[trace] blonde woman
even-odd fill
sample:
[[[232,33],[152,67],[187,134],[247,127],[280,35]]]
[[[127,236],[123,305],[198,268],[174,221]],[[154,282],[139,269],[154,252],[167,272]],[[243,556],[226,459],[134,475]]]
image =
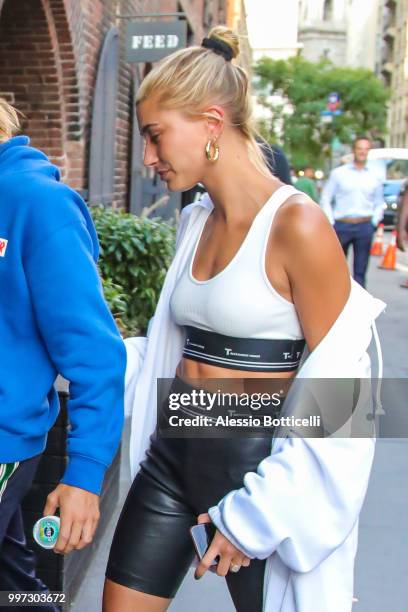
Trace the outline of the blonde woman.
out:
[[[174,53],[155,67],[142,83],[137,100],[138,124],[146,142],[144,164],[156,170],[171,191],[184,191],[202,182],[209,195],[183,212],[176,256],[168,273],[150,331],[141,371],[128,377],[135,380],[131,449],[132,472],[137,472],[118,523],[107,568],[104,598],[104,612],[164,612],[174,597],[195,555],[188,529],[196,523],[212,521],[217,529],[206,555],[195,572],[199,579],[216,559],[218,576],[225,577],[237,612],[350,611],[352,598],[350,589],[355,531],[344,549],[341,545],[356,524],[372,457],[372,440],[365,441],[354,456],[358,469],[350,463],[350,453],[335,447],[326,467],[324,450],[302,440],[288,441],[279,452],[271,452],[271,440],[266,436],[258,438],[195,439],[162,437],[155,432],[155,388],[157,377],[174,378],[172,392],[186,389],[191,381],[225,378],[232,381],[292,378],[296,374],[304,345],[314,353],[332,327],[346,307],[353,310],[356,297],[350,302],[351,282],[345,259],[334,231],[319,207],[304,195],[270,175],[253,135],[248,75],[231,61],[238,55],[238,37],[225,27],[217,27],[197,46]],[[342,346],[343,333],[338,331],[337,371],[347,362],[354,363],[366,349],[365,341],[356,330],[350,350]],[[336,508],[336,494],[329,487],[333,480],[332,461],[338,466],[339,484],[349,480],[350,507]],[[366,293],[365,319],[355,318],[364,331],[381,308]],[[340,561],[319,573],[325,557],[340,547]],[[290,583],[299,572],[314,574],[296,586]]]
[[[59,373],[70,381],[69,419],[71,426],[67,440],[69,462],[61,481],[44,501],[44,515],[60,512],[61,530],[54,551],[65,554],[84,547],[92,541],[99,518],[99,496],[105,472],[115,453],[120,439],[123,419],[123,378],[125,367],[125,350],[117,328],[104,300],[97,269],[98,243],[92,220],[85,204],[78,194],[59,181],[59,171],[42,152],[31,146],[27,135],[15,135],[19,128],[17,112],[0,98],[0,334],[2,346],[0,360],[0,591],[19,592],[32,591],[48,593],[46,586],[35,574],[35,558],[25,539],[21,508],[22,500],[29,490],[46,445],[48,433],[58,417],[59,404],[54,382]],[[56,611],[58,607],[39,603],[38,609],[47,612]]]

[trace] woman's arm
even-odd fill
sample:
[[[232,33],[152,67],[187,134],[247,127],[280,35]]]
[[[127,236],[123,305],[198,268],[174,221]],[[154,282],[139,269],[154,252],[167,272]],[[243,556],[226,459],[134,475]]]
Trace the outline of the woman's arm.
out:
[[[249,558],[265,558],[276,552],[287,566],[298,573],[310,571],[330,555],[347,538],[356,522],[365,496],[373,455],[374,444],[371,439],[334,438],[330,439],[292,437],[287,439],[259,464],[257,471],[245,474],[243,488],[228,493],[217,505],[209,509],[211,520],[228,541]],[[281,208],[275,219],[274,230],[280,244],[274,246],[274,256],[286,255],[285,267],[309,348],[318,351],[328,331],[338,320],[350,293],[350,277],[345,259],[337,238],[321,211],[308,199],[297,196]],[[346,343],[339,343],[339,350],[334,357],[336,362],[333,372],[347,363],[356,363],[355,371],[358,377],[359,354],[365,349],[365,329],[361,329],[364,339],[351,337]],[[348,336],[348,330],[355,329],[348,319],[343,320],[337,333]],[[319,377],[319,368],[314,366],[315,377]],[[367,329],[372,324],[367,316]]]
[[[397,217],[397,245],[400,251],[405,251],[405,245],[404,243],[408,241],[408,234],[407,230],[408,222],[408,182],[405,187],[402,195]]]
[[[320,207],[302,196],[294,196],[277,212],[274,232],[279,238],[279,254],[290,284],[292,296],[309,350],[313,350],[329,330],[344,307],[350,292],[350,275],[344,254],[334,230]]]

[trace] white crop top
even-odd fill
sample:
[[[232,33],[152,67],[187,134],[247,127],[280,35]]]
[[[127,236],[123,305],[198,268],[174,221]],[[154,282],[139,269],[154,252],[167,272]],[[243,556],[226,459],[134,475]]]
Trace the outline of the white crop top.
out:
[[[283,297],[272,287],[266,274],[265,265],[266,250],[270,231],[276,211],[289,197],[299,192],[291,186],[286,185],[277,189],[257,214],[240,248],[228,265],[212,278],[202,281],[195,279],[192,272],[194,259],[206,221],[211,211],[203,208],[202,217],[202,226],[198,239],[174,289],[170,301],[170,308],[173,319],[179,326],[190,326],[228,336],[239,338],[270,339],[285,339],[298,340],[304,337],[294,304]]]

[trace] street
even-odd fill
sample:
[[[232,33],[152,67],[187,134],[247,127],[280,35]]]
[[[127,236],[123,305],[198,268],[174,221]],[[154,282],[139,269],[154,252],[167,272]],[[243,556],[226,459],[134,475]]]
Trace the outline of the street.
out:
[[[382,439],[377,442],[377,450],[368,492],[360,519],[360,537],[355,574],[355,602],[352,612],[405,612],[407,607],[408,589],[406,578],[408,574],[408,532],[406,522],[408,498],[408,442],[405,438],[393,439]],[[384,377],[408,378],[408,361],[405,356],[408,343],[408,330],[406,322],[408,297],[408,290],[399,286],[408,276],[408,254],[398,253],[398,270],[386,271],[378,269],[379,258],[371,258],[367,289],[374,295],[387,303],[386,313],[378,320],[378,328],[382,344],[384,363]],[[170,608],[171,612],[207,612],[212,609],[221,612],[234,612],[233,606],[223,580],[213,575],[206,576],[198,583],[193,578],[193,570],[190,571]],[[76,600],[68,609],[73,612],[82,612],[87,609],[99,611],[102,591],[104,571],[111,538],[120,508],[113,516],[105,537],[85,578]],[[130,484],[126,456],[124,451],[121,469],[121,488],[123,499]],[[129,427],[125,432],[125,449],[128,441]]]

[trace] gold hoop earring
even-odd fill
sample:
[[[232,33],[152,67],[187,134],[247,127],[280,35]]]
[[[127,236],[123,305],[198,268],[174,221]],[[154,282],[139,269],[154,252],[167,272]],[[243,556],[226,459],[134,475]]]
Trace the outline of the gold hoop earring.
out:
[[[219,145],[218,145],[215,140],[214,142],[210,140],[207,143],[205,150],[207,160],[213,163],[215,163],[219,158]]]

